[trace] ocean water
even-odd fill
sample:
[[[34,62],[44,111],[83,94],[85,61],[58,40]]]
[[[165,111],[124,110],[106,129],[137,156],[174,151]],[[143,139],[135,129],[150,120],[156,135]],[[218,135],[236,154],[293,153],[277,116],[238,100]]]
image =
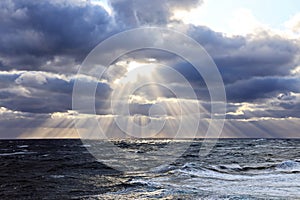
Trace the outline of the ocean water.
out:
[[[300,199],[300,140],[292,139],[221,139],[207,156],[199,157],[198,153],[203,140],[194,140],[186,152],[179,157],[174,153],[176,157],[172,163],[159,165],[148,170],[134,170],[124,171],[116,170],[96,160],[87,149],[88,145],[83,143],[79,140],[0,140],[0,193],[1,199],[157,199],[284,199]],[[170,141],[157,139],[155,140],[125,140],[113,141],[115,145],[131,151],[133,155],[148,151],[155,151]],[[156,160],[167,160],[166,155],[156,156]],[[187,141],[179,140],[177,144],[182,145]],[[168,157],[172,156],[172,152],[169,152]],[[112,157],[120,162],[124,162]]]

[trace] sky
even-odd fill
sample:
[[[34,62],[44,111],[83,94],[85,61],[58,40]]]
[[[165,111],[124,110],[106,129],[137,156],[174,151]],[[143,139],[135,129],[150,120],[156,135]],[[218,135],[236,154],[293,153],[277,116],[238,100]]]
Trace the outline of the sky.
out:
[[[225,122],[220,137],[272,137],[289,138],[300,137],[300,1],[284,0],[226,0],[222,1],[212,0],[148,0],[59,0],[47,1],[25,0],[1,0],[0,5],[0,138],[73,138],[82,137],[81,133],[90,134],[89,120],[97,120],[107,137],[126,137],[127,131],[138,132],[140,137],[172,137],[182,123],[185,137],[192,137],[189,132],[190,121],[200,122],[195,137],[214,137],[206,134],[213,117],[220,115],[221,111],[212,112],[212,101],[205,77],[195,71],[193,65],[183,58],[171,52],[152,49],[142,49],[121,55],[108,66],[101,78],[88,74],[78,74],[86,57],[100,43],[116,34],[136,28],[147,27],[155,27],[168,28],[187,35],[202,46],[213,60],[222,78],[226,94],[226,109]],[[73,109],[72,104],[73,87],[77,81],[87,89],[95,85],[95,115],[82,109]],[[121,50],[121,44],[112,44],[104,53],[109,59],[117,52]],[[135,125],[143,127],[150,123],[157,128],[164,122],[164,127],[157,133],[141,128],[136,129]],[[89,97],[83,92],[80,97],[81,102],[90,102]],[[181,39],[170,35],[175,44],[182,45]],[[146,85],[135,87],[148,81],[162,84]],[[201,112],[198,118],[192,109],[196,107]],[[159,36],[154,34],[154,41],[148,43],[159,43]],[[125,122],[126,132],[117,123]],[[80,123],[81,132],[75,129],[75,123]],[[124,111],[124,104],[129,107],[129,114]],[[190,48],[190,56],[197,50]]]

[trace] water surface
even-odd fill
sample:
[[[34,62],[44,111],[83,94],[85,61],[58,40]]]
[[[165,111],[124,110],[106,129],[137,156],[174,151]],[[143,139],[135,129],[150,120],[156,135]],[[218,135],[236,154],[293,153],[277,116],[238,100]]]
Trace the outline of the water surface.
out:
[[[221,139],[209,155],[199,158],[198,153],[201,146],[201,140],[194,141],[188,150],[180,157],[174,153],[175,161],[169,164],[162,164],[146,171],[140,170],[135,170],[123,172],[114,169],[97,161],[87,150],[80,140],[0,140],[0,191],[1,199],[147,199],[151,198],[174,199],[300,199],[300,140],[292,139]],[[131,152],[133,156],[144,152],[157,150],[166,144],[169,140],[114,140],[114,144]],[[167,160],[166,156],[157,156],[156,159]],[[177,141],[180,146],[186,141]],[[171,151],[168,156],[172,155]]]

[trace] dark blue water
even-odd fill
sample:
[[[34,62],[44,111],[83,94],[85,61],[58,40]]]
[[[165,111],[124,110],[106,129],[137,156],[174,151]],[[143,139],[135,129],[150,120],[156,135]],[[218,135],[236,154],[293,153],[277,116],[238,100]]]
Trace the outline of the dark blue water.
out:
[[[162,164],[146,171],[140,170],[122,171],[114,169],[96,160],[87,150],[80,140],[0,140],[0,191],[1,199],[147,199],[151,198],[170,199],[300,199],[300,140],[272,139],[221,139],[207,157],[199,157],[198,154],[202,140],[194,141],[186,152],[170,164]],[[162,147],[168,140],[123,140],[114,142],[114,144],[125,149],[129,149],[134,154],[138,154],[149,150],[154,151]],[[163,155],[155,159],[167,160]],[[178,141],[179,146],[186,141]],[[172,155],[171,151],[168,156]]]

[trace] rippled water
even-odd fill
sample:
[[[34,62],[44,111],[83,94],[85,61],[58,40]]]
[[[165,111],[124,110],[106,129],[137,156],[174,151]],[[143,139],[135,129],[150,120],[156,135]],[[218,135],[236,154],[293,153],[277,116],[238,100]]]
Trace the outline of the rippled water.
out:
[[[294,199],[300,199],[300,140],[268,139],[221,139],[210,153],[204,157],[199,157],[198,154],[202,141],[198,140],[194,141],[188,150],[180,157],[170,164],[161,164],[146,171],[134,170],[124,172],[115,170],[97,161],[87,150],[88,144],[82,144],[80,140],[0,140],[0,191],[1,199],[147,199],[151,198],[172,199]],[[155,151],[170,141],[167,140],[120,140],[113,143],[121,148],[126,149],[134,155],[149,151]],[[155,159],[167,160],[166,156],[156,156]],[[179,146],[187,141],[177,141]],[[172,155],[171,151],[168,156]]]

